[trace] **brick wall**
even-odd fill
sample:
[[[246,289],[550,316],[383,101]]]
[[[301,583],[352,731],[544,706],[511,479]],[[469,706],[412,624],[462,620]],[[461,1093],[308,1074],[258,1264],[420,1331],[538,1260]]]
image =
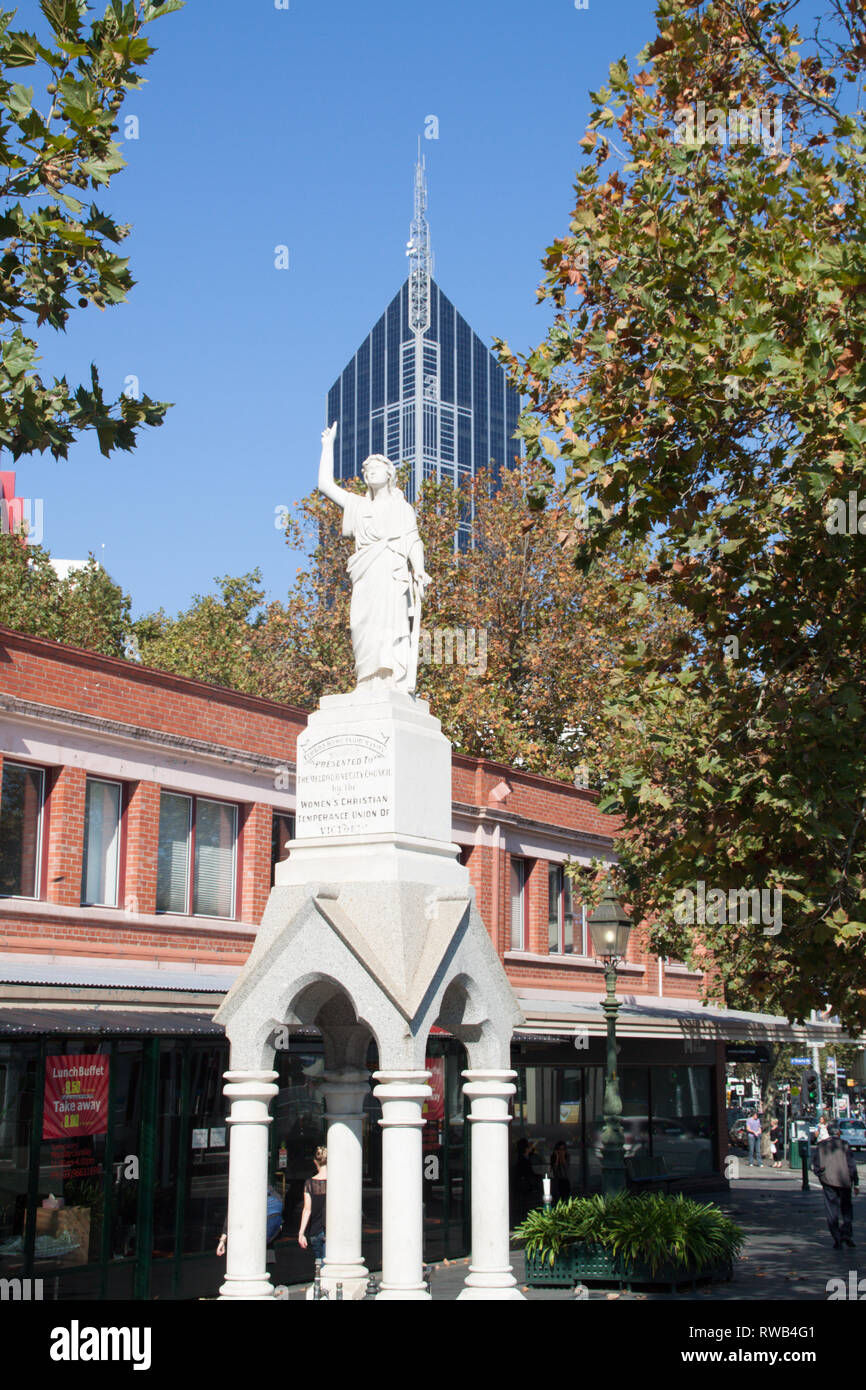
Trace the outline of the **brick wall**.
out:
[[[272,808],[268,805],[256,804],[248,809],[242,827],[242,855],[240,917],[245,922],[259,924],[266,906],[270,890],[272,822]]]
[[[0,917],[0,950],[21,953],[97,956],[126,961],[136,960],[187,963],[243,964],[249,952],[252,942],[248,934],[229,930],[217,935],[203,928],[144,927],[110,910],[104,910],[101,921],[75,922],[40,916],[38,912],[17,918],[4,912]]]
[[[547,861],[540,859],[528,861],[526,900],[528,916],[528,930],[526,936],[527,951],[547,954],[549,942],[548,923],[549,897]]]
[[[85,794],[86,775],[81,768],[63,767],[51,771],[48,778],[47,799],[51,830],[48,836],[46,900],[53,903],[74,906],[80,905],[83,855]]]
[[[126,813],[126,860],[122,899],[128,912],[150,914],[156,912],[156,898],[160,789],[155,783],[141,781],[128,786]]]
[[[306,714],[294,707],[260,699],[55,642],[19,634],[0,626],[3,691],[17,698],[266,755],[277,763],[294,758],[297,736],[306,723]]]
[[[0,627],[0,685],[7,694],[55,707],[267,756],[277,765],[294,758],[297,735],[307,722],[303,711],[37,638],[27,637]],[[0,943],[8,949],[168,959],[243,961],[251,944],[248,933],[209,929],[207,920],[182,928],[136,923],[135,917],[155,915],[159,824],[160,787],[150,781],[127,782],[123,806],[125,859],[119,911],[88,923],[12,912],[13,899],[0,904]],[[587,833],[604,839],[601,849],[611,846],[618,822],[599,812],[592,792],[489,761],[453,755],[453,795],[456,803],[485,810],[485,843],[472,845],[466,860],[481,915],[500,955],[511,949],[510,857],[496,824],[497,810],[513,826],[513,816],[533,823],[536,831]],[[77,767],[49,769],[46,900],[54,906],[80,907],[86,774]],[[525,950],[538,956],[534,962],[508,962],[508,974],[516,986],[597,991],[599,971],[582,969],[548,954],[548,867],[545,858],[528,859],[525,895]],[[238,911],[242,923],[256,925],[261,919],[269,894],[272,808],[255,802],[240,808]],[[628,958],[646,964],[645,977],[634,977],[633,991],[658,994],[658,965],[635,932]],[[664,994],[696,997],[697,981],[686,976],[665,974]]]

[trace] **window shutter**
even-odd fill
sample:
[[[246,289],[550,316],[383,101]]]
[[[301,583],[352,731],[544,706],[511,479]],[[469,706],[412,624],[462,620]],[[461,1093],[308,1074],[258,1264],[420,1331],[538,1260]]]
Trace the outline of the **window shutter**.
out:
[[[82,902],[87,905],[117,906],[120,811],[120,785],[88,778],[86,788],[84,853],[82,879]]]
[[[512,950],[525,950],[525,941],[524,901],[525,883],[525,860],[518,858],[511,857],[511,939],[510,944]]]
[[[237,831],[237,807],[199,798],[196,803],[194,914],[234,919],[235,851]]]
[[[563,912],[564,953],[574,953],[574,920],[572,890],[572,881],[562,868]]]
[[[559,953],[561,948],[562,871],[559,865],[548,864],[548,913],[549,953]]]
[[[160,814],[157,895],[157,911],[184,914],[188,913],[189,845],[191,814],[191,797],[163,792],[160,799]]]

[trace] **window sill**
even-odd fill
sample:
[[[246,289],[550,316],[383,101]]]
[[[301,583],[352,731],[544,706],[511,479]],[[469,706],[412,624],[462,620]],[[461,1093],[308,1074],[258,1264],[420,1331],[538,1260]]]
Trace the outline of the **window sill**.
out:
[[[505,963],[541,964],[593,970],[603,973],[605,969],[604,963],[595,957],[568,954],[550,953],[535,953],[522,951],[508,950],[505,954]],[[641,975],[645,974],[645,967],[638,963],[622,962],[617,965],[617,974],[628,974]]]
[[[14,916],[47,919],[79,924],[113,924],[127,928],[138,927],[165,929],[203,930],[254,936],[259,928],[255,924],[234,920],[162,913],[149,914],[126,911],[122,908],[69,906],[36,899],[14,898],[0,898],[0,919]]]

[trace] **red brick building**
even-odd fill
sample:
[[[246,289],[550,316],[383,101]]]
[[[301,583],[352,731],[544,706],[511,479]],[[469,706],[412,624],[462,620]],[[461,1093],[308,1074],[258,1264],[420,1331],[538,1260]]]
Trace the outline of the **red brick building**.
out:
[[[227,1158],[221,1085],[228,1050],[212,1015],[249,952],[280,859],[293,832],[295,744],[307,717],[301,710],[0,628],[0,1270],[58,1273],[62,1297],[183,1295],[217,1280],[211,1257],[224,1210]],[[566,1138],[573,1192],[598,1186],[603,1065],[603,966],[593,957],[583,909],[562,869],[566,860],[613,859],[612,824],[588,791],[484,760],[453,756],[453,836],[467,865],[481,913],[518,996],[525,1021],[514,1037],[513,1064],[519,1076],[512,1135],[535,1141],[539,1174],[554,1141]],[[656,959],[636,929],[619,972],[621,1065],[627,1153],[648,1156],[675,1181],[720,1185],[724,1151],[724,1039],[755,1037],[755,1019],[699,1006],[700,978],[681,965]],[[453,1038],[435,1035],[428,1044],[434,1091],[429,1117],[428,1258],[463,1251],[468,1210],[460,1087],[461,1052]],[[281,1093],[273,1108],[273,1178],[284,1186],[289,1231],[298,1184],[307,1173],[322,1114],[314,1083],[322,1064],[317,1037],[298,1029],[278,1059]],[[111,1092],[90,1099],[91,1118],[63,1121],[78,1126],[67,1142],[48,1138],[54,1059],[108,1054]],[[371,1096],[366,1177],[375,1194],[378,1134]],[[279,1250],[290,1278],[301,1255],[290,1240]],[[51,1193],[64,1207],[42,1206]]]

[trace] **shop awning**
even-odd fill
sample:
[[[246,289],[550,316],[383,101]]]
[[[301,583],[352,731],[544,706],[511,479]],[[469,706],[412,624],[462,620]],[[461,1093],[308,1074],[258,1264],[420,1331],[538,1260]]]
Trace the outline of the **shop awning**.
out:
[[[90,1005],[79,1007],[67,1006],[16,1004],[0,1004],[0,1037],[50,1035],[84,1035],[88,1036],[120,1034],[139,1035],[224,1037],[224,1029],[214,1022],[212,1014],[205,1010],[114,1008],[108,1005]]]
[[[700,1005],[696,1000],[640,996],[628,993],[627,988],[620,997],[617,1033],[620,1037],[651,1038],[709,1043],[715,1041],[749,1041],[757,1043],[792,1043],[805,1047],[824,1041],[842,1042],[846,1038],[839,1025],[828,1022],[798,1024],[781,1017]],[[599,995],[525,989],[516,991],[525,1022],[514,1034],[526,1040],[572,1038],[577,1031],[603,1036],[607,1029]]]
[[[0,954],[0,983],[15,985],[36,985],[74,987],[116,988],[225,994],[241,970],[239,966],[200,968],[188,965],[183,968],[122,964],[107,959],[86,961],[62,959],[14,960]]]

